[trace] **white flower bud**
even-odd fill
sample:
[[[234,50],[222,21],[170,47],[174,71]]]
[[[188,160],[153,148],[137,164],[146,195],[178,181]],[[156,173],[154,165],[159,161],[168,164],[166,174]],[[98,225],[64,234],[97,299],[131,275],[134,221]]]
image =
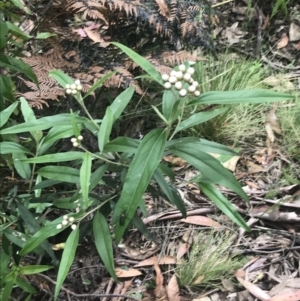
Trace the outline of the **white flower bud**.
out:
[[[172,85],[173,84],[176,82],[177,82],[177,78],[174,76],[170,76],[169,81]]]
[[[182,89],[182,83],[179,81],[175,83],[175,88],[178,90]]]
[[[170,89],[172,85],[171,84],[170,82],[166,82],[164,85],[166,89]]]
[[[180,96],[184,97],[185,95],[186,97],[187,91],[186,89],[185,89],[183,89],[179,91]]]
[[[192,75],[193,73],[194,75],[195,69],[191,67],[189,67],[186,72]]]
[[[194,96],[200,96],[200,91],[196,90],[194,93]]]
[[[76,84],[74,85],[80,85],[81,84],[79,79],[78,79],[77,80],[76,79],[74,83]]]
[[[75,89],[73,90],[72,91],[73,96],[74,95],[77,94],[77,90]]]
[[[68,223],[68,221],[67,220],[63,220],[62,223],[62,225],[66,226]]]
[[[75,225],[77,224],[72,224],[71,226],[72,230],[75,230],[77,226]]]
[[[74,142],[73,145],[73,147],[78,147],[79,146],[78,142]]]
[[[200,84],[196,81],[193,81],[192,85],[196,87]]]
[[[64,215],[63,218],[63,220],[67,220],[68,219],[68,215]]]
[[[187,69],[186,68],[184,64],[179,65],[179,68],[178,69],[183,72]]]
[[[59,224],[55,227],[58,229],[62,229],[62,224]]]
[[[82,141],[83,140],[83,136],[81,135],[80,135],[76,138],[80,141]]]
[[[169,75],[167,74],[163,74],[162,77],[163,81],[168,81],[169,77]]]
[[[76,89],[77,91],[81,91],[82,90],[82,86],[80,85],[76,85]]]
[[[183,78],[183,74],[182,71],[177,71],[175,76],[177,76],[175,77],[179,80]]]
[[[75,85],[74,83],[70,85],[70,87],[72,90],[76,89],[76,83]]]
[[[71,137],[71,142],[73,143],[77,142],[77,140],[74,136],[72,139]]]
[[[172,76],[175,76],[176,78],[177,71],[173,70],[170,72],[171,77]]]
[[[69,89],[71,88],[71,85],[70,84],[66,84],[66,87],[64,88]]]
[[[187,82],[189,82],[191,78],[191,74],[189,73],[185,73],[183,77],[183,79]]]
[[[74,222],[75,218],[74,217],[70,217],[69,220],[69,222],[72,222],[70,223]]]
[[[66,94],[71,94],[72,92],[72,90],[71,89],[67,89],[66,92]]]
[[[188,87],[188,91],[192,93],[195,92],[196,88],[196,87],[192,85]]]

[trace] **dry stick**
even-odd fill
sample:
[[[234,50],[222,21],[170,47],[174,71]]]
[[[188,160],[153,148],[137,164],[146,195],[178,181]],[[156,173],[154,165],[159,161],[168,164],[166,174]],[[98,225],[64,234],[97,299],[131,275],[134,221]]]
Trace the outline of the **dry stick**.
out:
[[[121,294],[84,294],[77,294],[67,289],[62,286],[61,289],[62,290],[68,294],[78,298],[85,297],[121,297],[129,299],[136,301],[141,301],[137,299],[136,298]],[[56,285],[56,281],[52,280],[51,278],[47,276],[42,274],[38,274],[37,276],[41,276],[40,277],[45,279],[55,285]]]

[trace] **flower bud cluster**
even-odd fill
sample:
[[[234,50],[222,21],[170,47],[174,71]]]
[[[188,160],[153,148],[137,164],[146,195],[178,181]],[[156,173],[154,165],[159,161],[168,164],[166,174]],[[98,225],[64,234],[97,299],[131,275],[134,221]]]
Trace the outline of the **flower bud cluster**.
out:
[[[186,66],[182,64],[178,68],[179,71],[172,70],[170,74],[171,75],[165,74],[162,75],[162,78],[165,83],[164,85],[166,89],[170,89],[173,85],[177,91],[178,90],[179,91],[179,95],[183,97],[187,95],[188,93],[192,93],[195,96],[200,96],[200,91],[196,89],[199,85],[199,83],[192,78],[193,73],[194,75],[195,69],[191,67],[187,68],[186,67]],[[189,86],[186,90],[184,87],[185,82],[189,84]]]
[[[73,145],[73,147],[78,147],[82,140],[83,140],[83,136],[81,135],[80,134],[77,138],[73,137],[72,139],[71,137],[71,141]]]
[[[70,218],[68,215],[64,215],[63,218],[62,222],[55,227],[58,229],[63,229],[61,228],[69,226],[71,225],[72,230],[75,230],[77,226],[73,223],[75,220],[75,218],[71,216]]]
[[[68,94],[74,94],[72,95],[78,94],[76,93],[82,90],[82,86],[80,82],[81,81],[77,79],[73,84],[66,84],[66,88],[65,86],[66,92]]]

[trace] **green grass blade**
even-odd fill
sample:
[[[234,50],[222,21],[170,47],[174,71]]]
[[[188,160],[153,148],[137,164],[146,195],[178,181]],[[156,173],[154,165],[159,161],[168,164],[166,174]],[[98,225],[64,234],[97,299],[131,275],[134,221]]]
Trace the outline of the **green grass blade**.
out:
[[[216,189],[214,185],[206,183],[200,183],[202,182],[198,183],[198,184],[201,190],[210,200],[214,202],[219,209],[234,222],[241,227],[243,227],[245,230],[250,231],[250,229],[244,220],[240,215],[238,212],[228,199],[226,199],[222,193],[217,189]]]
[[[163,129],[156,129],[147,134],[141,142],[133,159],[130,165],[119,201],[118,201],[113,213],[113,223],[117,223],[115,229],[116,241],[119,242],[125,230],[133,217],[141,199],[149,183],[152,176],[162,157],[167,137],[167,132]],[[120,218],[124,213],[125,219],[122,223],[118,222]]]
[[[60,290],[66,277],[71,266],[73,262],[78,244],[79,236],[79,227],[76,228],[76,229],[72,231],[67,240],[65,244],[65,246],[59,268],[58,272],[57,277],[54,296],[54,301],[56,301]]]
[[[95,214],[93,221],[93,230],[95,241],[95,243],[98,253],[102,260],[107,270],[113,279],[117,282],[118,282],[117,275],[116,277],[114,266],[113,252],[111,236],[109,228],[105,218],[99,211]]]

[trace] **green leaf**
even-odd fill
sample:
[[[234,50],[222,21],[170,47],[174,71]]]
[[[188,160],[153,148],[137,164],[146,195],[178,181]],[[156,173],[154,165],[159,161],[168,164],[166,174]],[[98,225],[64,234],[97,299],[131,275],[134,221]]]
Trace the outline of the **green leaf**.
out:
[[[31,80],[36,84],[38,85],[38,81],[36,76],[29,65],[25,63],[20,59],[18,59],[11,57],[5,56],[5,55],[0,53],[0,67],[2,67],[13,70],[18,72],[23,73]],[[8,63],[4,63],[7,61],[8,59]]]
[[[40,273],[48,270],[53,268],[53,266],[45,265],[30,265],[26,266],[23,266],[19,268],[19,270],[20,274],[25,275],[30,275]]]
[[[11,300],[11,296],[13,287],[15,282],[17,278],[17,274],[15,274],[13,278],[14,279],[10,279],[12,280],[6,282],[5,286],[3,291],[1,300],[3,301],[7,301]]]
[[[57,114],[57,115],[45,117],[38,119],[34,121],[22,123],[5,129],[0,131],[0,134],[4,135],[5,134],[15,134],[20,133],[37,130],[45,130],[50,128],[54,126],[61,126],[70,125],[71,123],[71,115],[69,114]],[[84,117],[77,116],[75,120],[79,123],[84,123],[87,119]]]
[[[60,290],[67,275],[72,264],[74,260],[79,238],[79,227],[76,228],[76,229],[72,231],[67,240],[65,244],[65,246],[59,268],[58,272],[57,277],[54,296],[54,301],[56,301]]]
[[[98,211],[97,212],[94,217],[93,222],[93,230],[95,241],[95,243],[98,253],[102,260],[107,270],[113,279],[117,282],[118,282],[117,276],[116,276],[114,268],[114,263],[112,243],[110,231],[109,227],[104,216]]]
[[[175,145],[169,150],[174,154],[185,160],[196,168],[202,172],[200,173],[207,178],[213,183],[218,184],[232,190],[246,200],[248,200],[248,197],[243,190],[239,182],[235,178],[232,173],[225,168],[219,161],[212,156],[206,153],[201,151],[196,145]]]
[[[163,82],[160,74],[156,69],[153,64],[151,64],[148,60],[141,56],[131,49],[127,47],[126,46],[116,42],[112,42],[110,43],[118,47],[129,57],[146,72],[151,76],[153,80],[157,81],[159,84],[163,85]]]
[[[18,102],[15,102],[13,103],[8,107],[4,110],[0,112],[0,128],[4,126],[2,125],[5,125],[11,115],[14,111],[18,105]]]
[[[133,95],[135,90],[133,86],[130,86],[120,94],[118,95],[110,106],[112,111],[113,116],[113,120],[116,121],[120,116],[128,104],[131,99]]]
[[[28,35],[24,32],[17,26],[10,22],[6,22],[7,26],[7,27],[9,31],[10,32],[18,38],[20,38],[24,40],[27,40],[31,38],[32,37]]]
[[[91,175],[92,158],[90,153],[87,152],[84,154],[83,161],[80,171],[80,184],[83,200],[86,206],[85,206],[87,209],[87,204],[89,197],[89,191]]]
[[[18,209],[22,219],[23,219],[24,223],[31,234],[34,234],[40,230],[40,227],[37,221],[30,211],[21,203],[19,202],[17,202]],[[54,253],[49,242],[47,241],[45,241],[41,243],[41,247],[48,253],[54,262],[56,261],[56,258]]]
[[[53,221],[49,224],[46,225],[33,235],[26,243],[22,249],[19,253],[22,256],[30,252],[42,244],[48,238],[56,235],[64,230],[64,228],[60,229],[57,229],[57,225],[62,222],[62,217],[60,217],[60,218]]]
[[[22,1],[18,0],[10,0],[15,6],[22,10],[24,9],[24,3]]]
[[[177,119],[179,110],[178,109],[178,103],[179,105],[178,97],[175,92],[173,89],[169,89],[171,90],[165,90],[163,95],[162,104],[162,111],[163,115],[168,122],[171,122]]]
[[[228,217],[234,222],[241,227],[243,227],[245,230],[250,231],[250,229],[244,220],[240,215],[238,212],[228,199],[226,199],[222,193],[220,191],[216,189],[214,185],[206,183],[200,183],[202,182],[198,183],[198,184],[201,190],[210,200],[214,202],[219,209]]]
[[[294,99],[294,96],[269,90],[258,89],[256,90],[251,90],[229,91],[214,91],[206,92],[202,94],[197,98],[188,103],[188,105],[207,104],[224,104],[247,103],[259,103],[280,101],[284,101]]]
[[[92,191],[100,182],[102,178],[108,167],[108,164],[103,164],[94,171],[91,176],[90,182],[89,191]]]
[[[68,152],[62,153],[50,154],[38,157],[22,160],[22,162],[31,163],[44,163],[63,162],[72,161],[80,159],[83,159],[84,155],[84,153],[82,152],[70,151]]]
[[[14,94],[14,85],[12,81],[10,76],[4,76],[0,75],[0,90],[2,93],[2,95],[0,95],[1,98],[1,96],[4,98],[8,99],[11,102],[15,102],[16,100]],[[1,118],[0,120],[0,128],[1,126]]]
[[[21,105],[21,109],[25,122],[29,122],[37,120],[36,119],[34,112],[24,97],[21,97],[20,99]],[[43,136],[43,132],[41,131],[31,131],[30,133],[36,142],[37,143],[41,140]]]
[[[235,151],[224,145],[204,139],[195,137],[183,137],[185,138],[174,139],[170,141],[167,142],[166,147],[167,150],[173,146],[176,145],[189,145],[192,147],[197,147],[202,150],[201,151],[209,153],[222,154],[227,155],[231,155],[233,156],[238,154]]]
[[[126,177],[121,196],[114,209],[112,220],[114,224],[120,219],[121,215],[125,214],[125,220],[123,224],[118,223],[115,229],[116,241],[119,242],[126,228],[129,224],[149,183],[152,176],[162,157],[167,137],[167,131],[163,129],[157,129],[148,133],[141,142],[131,163]]]
[[[111,133],[113,122],[113,113],[110,107],[107,107],[105,115],[101,124],[100,129],[98,133],[98,145],[100,152],[103,152],[104,148],[104,147],[109,141],[109,137]]]
[[[17,143],[13,142],[0,142],[0,154],[4,154],[19,153],[31,153],[28,149],[24,147]]]
[[[75,81],[61,70],[53,70],[49,72],[49,77],[53,77],[64,89],[67,84],[73,84],[74,82]]]
[[[206,112],[200,112],[192,115],[192,116],[185,120],[180,123],[177,127],[175,131],[175,133],[177,133],[181,131],[205,122],[227,111],[227,108],[221,108],[212,111]]]
[[[151,105],[152,108],[161,119],[163,121],[164,121],[165,124],[168,125],[168,121],[164,116],[155,106]]]
[[[53,126],[45,137],[42,142],[42,144],[39,149],[39,154],[41,155],[45,153],[56,141],[74,136],[74,133],[73,128],[71,124],[67,125],[61,126]],[[82,124],[78,124],[79,131],[83,130],[83,126]]]
[[[31,169],[30,164],[22,162],[23,159],[27,159],[27,157],[25,153],[14,153],[13,152],[12,157],[14,161],[14,167],[18,173],[22,178],[26,180],[30,180],[31,176]]]
[[[109,78],[117,72],[115,71],[111,72],[110,72],[106,74],[93,84],[93,85],[85,94],[83,98],[84,99],[91,94],[98,88]]]
[[[105,145],[104,150],[105,153],[112,152],[120,152],[131,153],[135,153],[141,141],[139,140],[127,137],[117,137],[117,138],[109,142]]]
[[[79,170],[74,168],[63,166],[49,166],[51,165],[40,168],[37,172],[37,173],[46,178],[54,180],[59,180],[62,182],[80,184]]]
[[[32,293],[32,294],[36,293],[36,290],[23,278],[19,276],[18,276],[15,281],[15,284],[19,287],[24,291],[28,293]]]
[[[57,35],[52,33],[46,32],[40,32],[42,33],[37,33],[37,36],[36,34],[35,39],[46,39],[53,36],[57,36]]]
[[[132,224],[147,238],[152,241],[156,242],[155,238],[154,238],[149,230],[143,222],[141,218],[136,214],[135,214],[132,220]]]
[[[5,48],[7,44],[7,40],[8,28],[6,22],[4,22],[4,19],[1,13],[0,16],[0,49],[4,48],[4,46]],[[0,60],[1,62],[1,57]]]
[[[176,190],[171,186],[167,182],[158,168],[154,173],[154,175],[153,175],[155,180],[158,184],[162,191],[170,202],[178,208],[184,218],[186,217],[186,211],[184,203]]]

